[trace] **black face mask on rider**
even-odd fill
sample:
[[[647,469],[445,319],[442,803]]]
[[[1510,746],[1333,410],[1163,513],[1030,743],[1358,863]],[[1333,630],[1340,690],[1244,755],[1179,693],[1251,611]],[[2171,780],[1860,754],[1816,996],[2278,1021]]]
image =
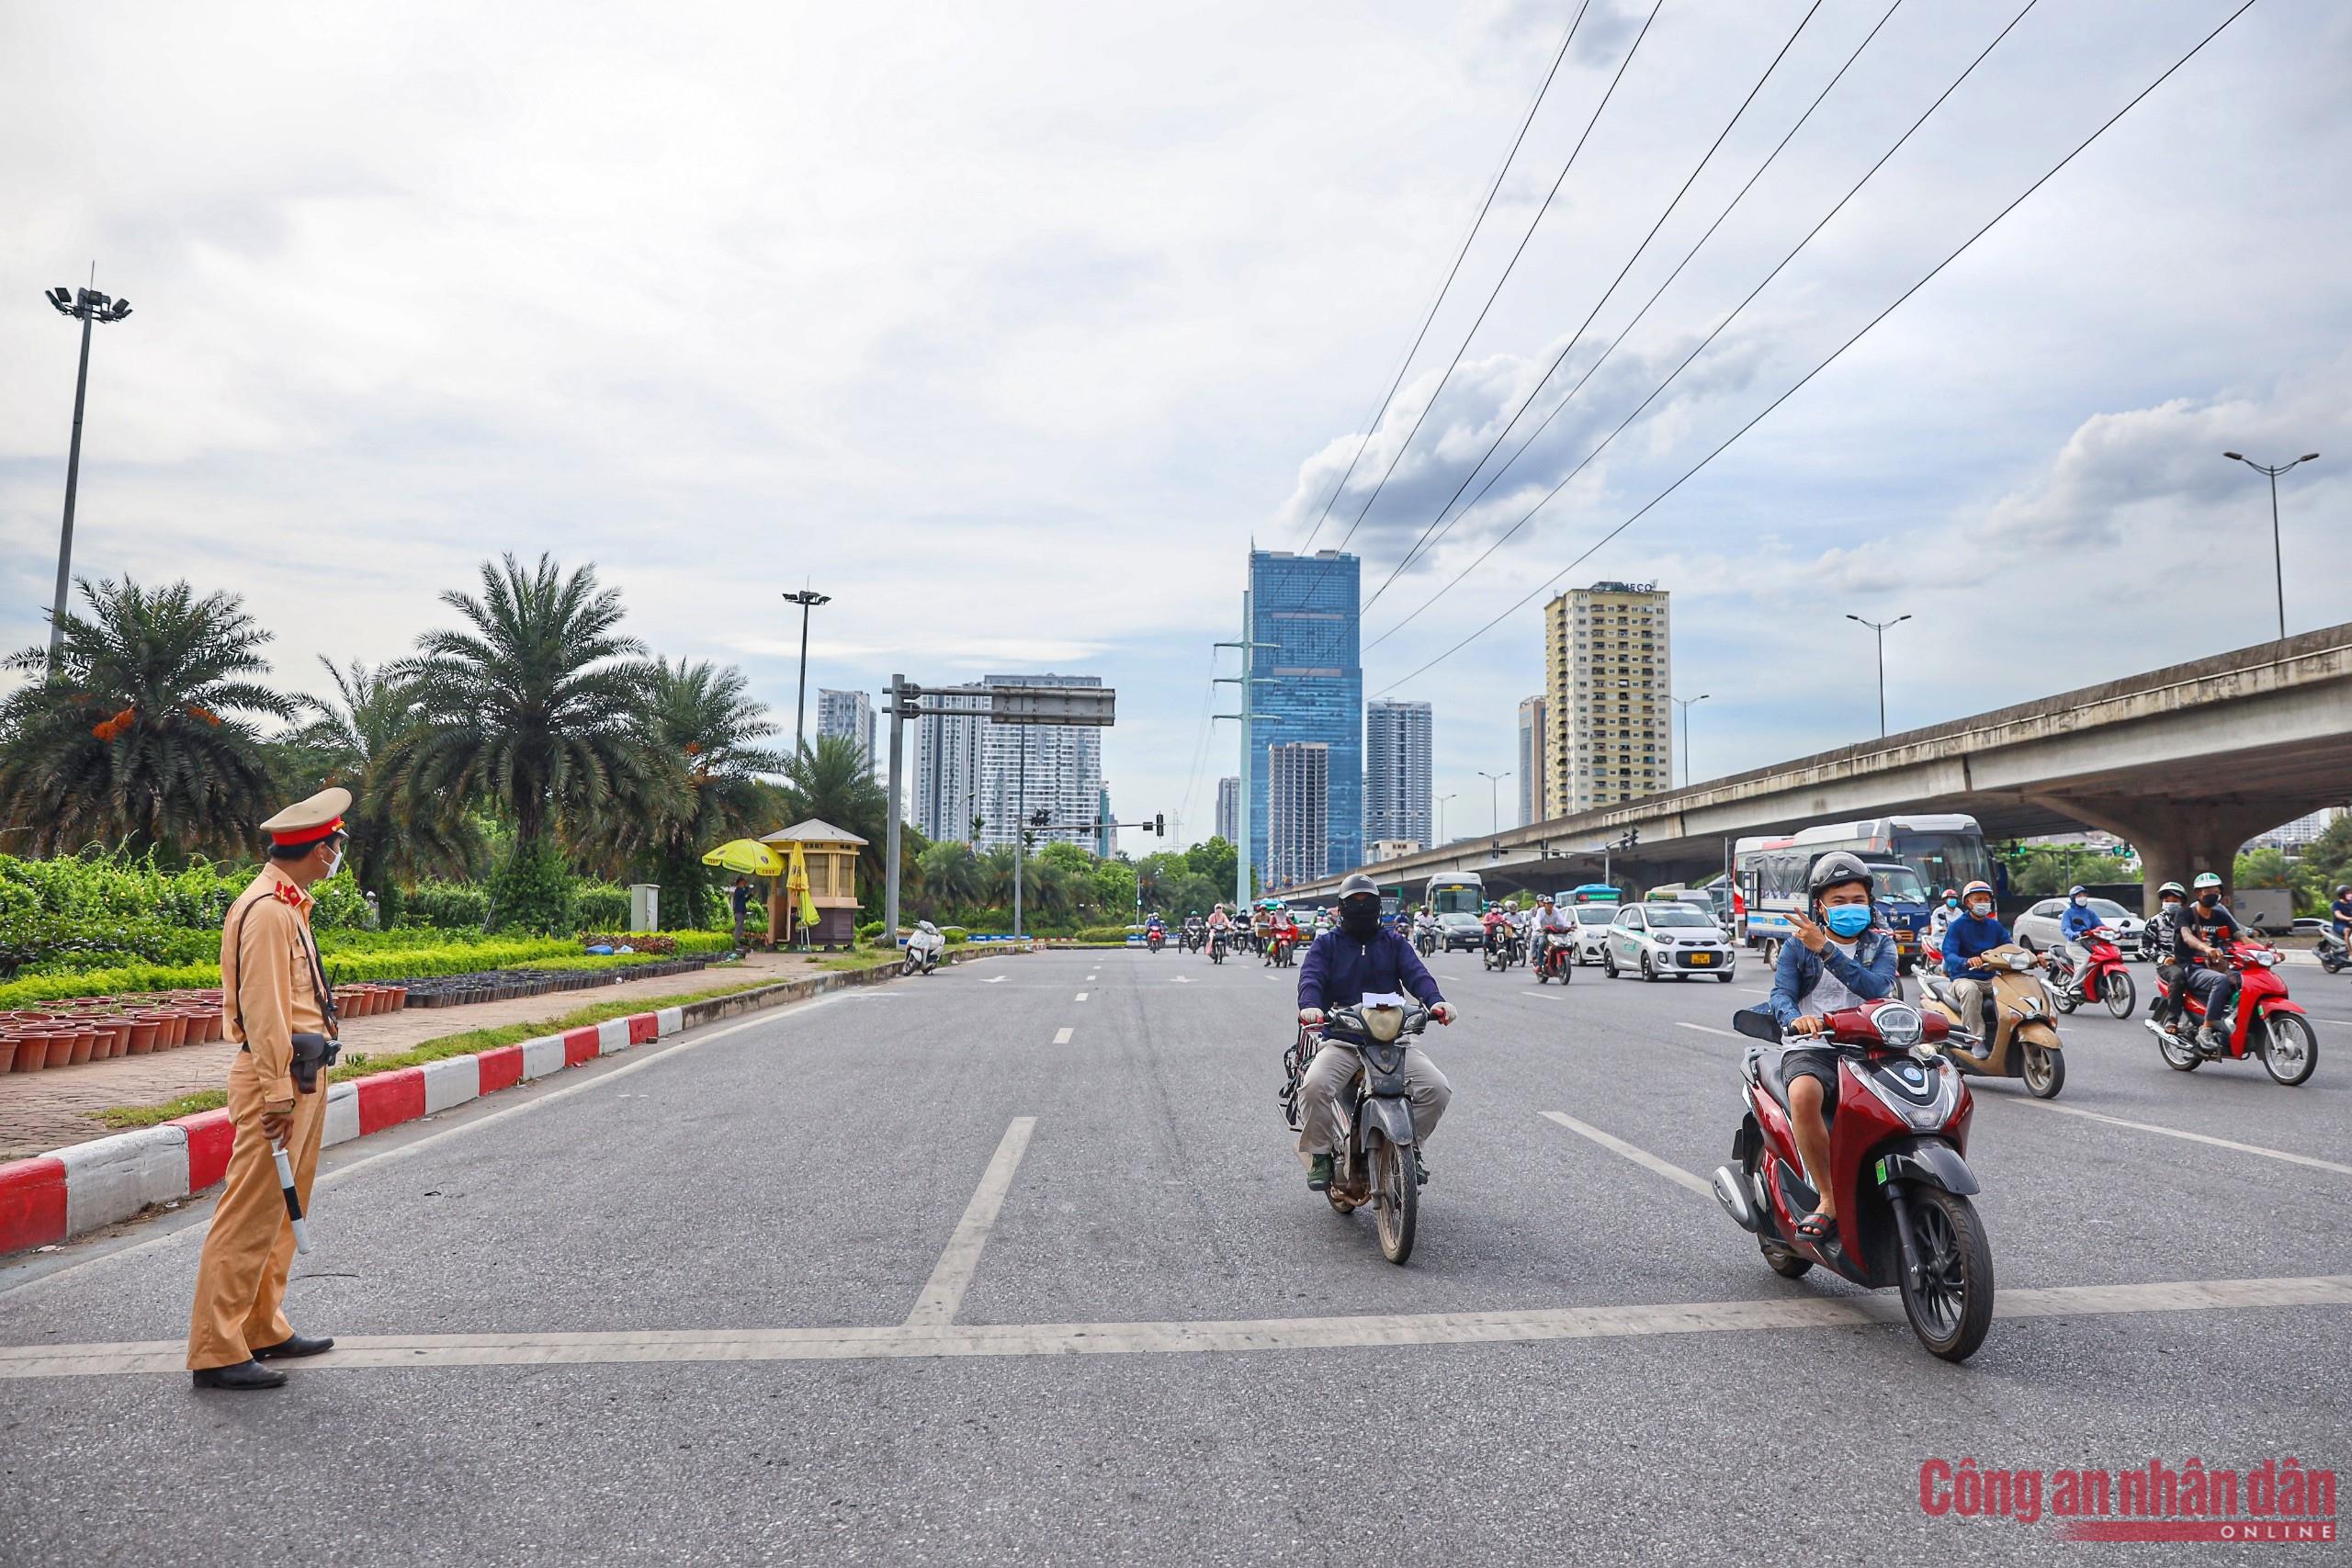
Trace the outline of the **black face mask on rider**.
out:
[[[1340,918],[1341,928],[1346,934],[1360,941],[1368,939],[1377,931],[1379,919],[1379,906],[1376,900],[1365,897],[1348,901],[1341,906]]]

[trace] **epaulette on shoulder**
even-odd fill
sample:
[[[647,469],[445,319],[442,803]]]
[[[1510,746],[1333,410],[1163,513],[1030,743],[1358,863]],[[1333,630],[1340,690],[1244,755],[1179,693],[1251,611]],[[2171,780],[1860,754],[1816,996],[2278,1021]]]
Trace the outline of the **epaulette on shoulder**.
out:
[[[303,900],[303,895],[300,889],[289,883],[278,885],[275,892],[275,897],[282,903],[293,908],[299,908]]]

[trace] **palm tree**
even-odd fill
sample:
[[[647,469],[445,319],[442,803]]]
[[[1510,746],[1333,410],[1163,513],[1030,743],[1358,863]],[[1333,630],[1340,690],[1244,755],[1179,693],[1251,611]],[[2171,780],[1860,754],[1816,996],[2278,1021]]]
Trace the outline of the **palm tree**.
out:
[[[510,553],[481,567],[481,596],[449,591],[440,597],[469,623],[464,629],[427,632],[397,673],[411,684],[423,719],[387,757],[387,774],[398,784],[405,810],[419,812],[435,801],[489,804],[512,818],[517,858],[537,855],[560,822],[590,822],[617,792],[640,786],[649,769],[642,740],[642,694],[652,674],[641,643],[616,631],[624,611],[616,590],[598,590],[594,565],[566,574],[545,554],[527,573]]]
[[[353,790],[350,855],[355,877],[361,888],[375,893],[387,918],[396,918],[399,885],[426,875],[461,876],[481,854],[481,834],[460,804],[439,796],[417,803],[398,799],[387,778],[389,760],[396,749],[423,721],[414,682],[393,666],[368,667],[355,660],[347,671],[321,657],[336,692],[335,701],[300,698],[311,716],[285,740],[288,761],[309,790],[337,784]]]
[[[843,736],[820,736],[785,766],[784,797],[793,822],[813,818],[847,830],[867,840],[859,861],[860,888],[878,888],[885,868],[888,800],[886,789],[875,779],[865,750],[854,740]]]
[[[944,910],[964,911],[978,907],[984,901],[980,865],[969,844],[960,841],[944,840],[928,845],[916,859],[927,897]]]
[[[245,714],[288,720],[298,712],[293,701],[258,682],[268,667],[258,650],[269,638],[232,594],[219,592],[198,600],[184,581],[150,592],[127,576],[120,582],[76,581],[90,615],[63,614],[61,659],[51,674],[45,648],[26,649],[0,661],[0,669],[35,677],[0,703],[0,832],[36,855],[68,852],[96,840],[115,840],[175,860],[195,852],[250,855],[254,825],[275,809],[266,745]]]
[[[778,729],[748,694],[746,679],[738,669],[682,661],[673,667],[665,659],[650,671],[640,718],[648,766],[640,779],[616,793],[594,837],[623,860],[642,866],[663,889],[662,923],[676,930],[699,926],[706,916],[717,874],[700,863],[703,852],[727,840],[781,825],[770,819],[769,792],[755,775],[783,771],[783,757],[757,743]]]

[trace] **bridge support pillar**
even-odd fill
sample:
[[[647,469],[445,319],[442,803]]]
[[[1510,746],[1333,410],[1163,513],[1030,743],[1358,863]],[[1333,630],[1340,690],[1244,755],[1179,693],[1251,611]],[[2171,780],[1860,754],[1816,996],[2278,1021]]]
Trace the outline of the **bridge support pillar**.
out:
[[[2047,796],[2046,803],[2092,826],[2127,840],[2138,852],[2143,868],[2144,913],[2155,911],[2157,888],[2167,880],[2188,885],[2197,874],[2211,870],[2224,879],[2225,897],[2231,894],[2236,852],[2248,839],[2298,814],[2292,802],[2251,802],[2239,798],[2213,800]]]

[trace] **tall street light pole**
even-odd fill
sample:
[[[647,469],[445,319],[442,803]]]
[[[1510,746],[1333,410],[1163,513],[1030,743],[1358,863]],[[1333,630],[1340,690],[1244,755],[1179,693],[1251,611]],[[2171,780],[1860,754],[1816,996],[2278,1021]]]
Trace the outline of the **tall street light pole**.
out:
[[[2283,600],[2283,557],[2280,541],[2277,478],[2302,463],[2316,460],[2320,455],[2316,453],[2303,455],[2289,464],[2274,466],[2256,463],[2238,452],[2225,452],[2223,457],[2240,462],[2268,478],[2273,517],[2274,556],[2274,570],[2277,585],[2278,613],[2280,640],[2287,636]]]
[[[1680,710],[1683,732],[1683,784],[1687,788],[1690,782],[1689,724],[1690,717],[1689,709],[1696,704],[1707,700],[1711,694],[1702,694],[1690,699],[1669,698]],[[1882,713],[1882,723],[1883,730],[1883,716]]]
[[[1479,769],[1478,775],[1490,781],[1490,832],[1499,831],[1498,814],[1498,785],[1500,781],[1513,775],[1509,770],[1494,774]]]
[[[830,596],[806,589],[797,592],[783,594],[784,602],[800,605],[804,611],[800,645],[798,687],[796,704],[795,758],[798,758],[804,749],[805,699],[809,612],[813,607],[830,603]]]
[[[1446,803],[1457,796],[1453,793],[1436,797],[1438,826],[1438,841],[1441,845],[1447,841],[1444,830],[1444,813]]]
[[[71,558],[92,327],[95,323],[120,321],[131,312],[127,299],[113,299],[91,288],[72,291],[60,285],[43,296],[60,313],[81,321],[82,330],[60,546],[48,651],[48,671],[53,675],[59,667],[71,575]]]
[[[1907,614],[1883,623],[1872,621],[1849,613],[1845,617],[1873,629],[1877,642],[1879,712],[1882,739],[1887,733],[1885,705],[1883,647],[1883,634],[1885,630],[1910,619],[1911,615]]]

